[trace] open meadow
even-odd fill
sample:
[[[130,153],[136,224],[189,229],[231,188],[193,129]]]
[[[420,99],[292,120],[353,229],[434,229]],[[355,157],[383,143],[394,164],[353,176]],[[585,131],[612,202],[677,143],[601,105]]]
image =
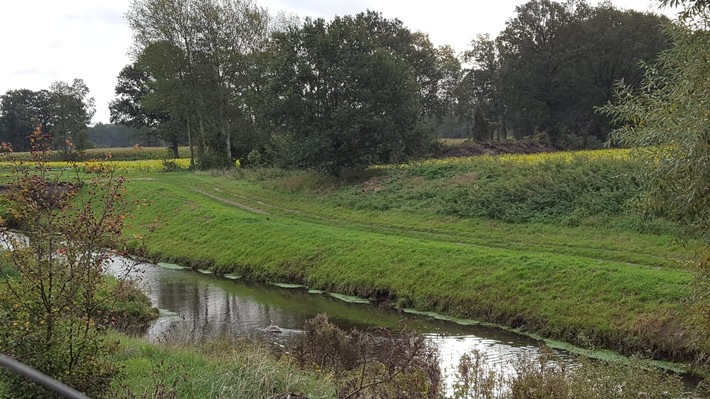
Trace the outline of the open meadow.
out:
[[[625,353],[641,352],[665,359],[691,360],[696,354],[683,323],[693,274],[686,263],[700,243],[669,221],[643,218],[632,209],[637,186],[629,174],[635,163],[623,149],[592,152],[471,157],[371,169],[363,173],[335,178],[312,173],[267,169],[243,169],[227,172],[160,172],[140,166],[119,168],[128,178],[129,196],[151,204],[136,208],[128,234],[142,235],[155,225],[147,246],[153,259],[174,262],[224,273],[237,273],[259,281],[292,281],[314,288],[384,300],[393,306],[445,312],[460,317],[492,322],[584,346],[609,348]]]
[[[103,163],[127,178],[127,195],[135,204],[125,234],[129,237],[146,236],[149,258],[225,274],[232,273],[254,281],[287,281],[330,292],[366,297],[392,307],[441,312],[456,317],[495,323],[519,331],[588,348],[601,348],[686,363],[700,357],[686,323],[693,312],[687,306],[694,272],[688,262],[702,244],[693,233],[667,220],[642,217],[634,208],[638,186],[631,174],[638,166],[628,150],[595,151],[486,156],[429,160],[417,163],[374,167],[364,172],[334,177],[312,172],[262,168],[204,172],[188,171],[189,160],[122,160]],[[159,351],[132,341],[129,346],[145,352],[119,361],[127,366],[130,384],[142,384],[130,373],[140,373],[141,366],[160,371],[150,358]],[[75,164],[49,162],[53,174],[69,174],[71,169],[90,177],[100,163],[88,161]],[[28,168],[28,162],[0,162],[3,183],[9,180],[13,167]]]

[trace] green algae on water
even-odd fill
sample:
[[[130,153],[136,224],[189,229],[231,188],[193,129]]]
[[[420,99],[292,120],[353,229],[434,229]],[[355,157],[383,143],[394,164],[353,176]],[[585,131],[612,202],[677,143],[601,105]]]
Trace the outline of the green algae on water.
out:
[[[329,295],[344,302],[362,304],[368,304],[371,302],[367,299],[353,296],[351,296],[335,293],[329,293]]]

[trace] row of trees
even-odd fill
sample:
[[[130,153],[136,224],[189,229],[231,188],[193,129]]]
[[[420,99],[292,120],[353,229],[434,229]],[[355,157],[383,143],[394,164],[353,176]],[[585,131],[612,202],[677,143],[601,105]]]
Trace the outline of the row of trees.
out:
[[[516,8],[516,16],[507,22],[505,28],[496,39],[480,35],[465,54],[465,59],[473,66],[465,70],[452,100],[457,114],[472,128],[474,136],[481,139],[500,138],[510,135],[521,137],[545,132],[556,147],[588,147],[590,141],[605,142],[611,129],[608,118],[595,112],[595,107],[612,100],[614,83],[621,81],[635,87],[642,77],[641,63],[653,61],[659,52],[669,47],[669,39],[662,29],[667,19],[653,14],[618,10],[608,2],[592,7],[582,1],[570,1],[559,3],[547,0],[533,0]]]
[[[337,18],[329,23],[321,19],[300,21],[273,17],[252,2],[236,0],[146,0],[133,3],[128,18],[134,31],[136,61],[122,70],[116,90],[118,97],[111,105],[112,121],[151,128],[176,147],[182,138],[177,132],[186,132],[187,142],[197,148],[200,161],[206,166],[231,165],[235,157],[245,158],[251,150],[263,152],[267,147],[275,160],[286,167],[312,167],[337,173],[344,169],[358,169],[375,162],[397,161],[425,154],[435,142],[431,129],[426,127],[423,118],[440,108],[438,95],[443,76],[437,51],[425,35],[407,30],[399,20],[388,20],[373,12]]]
[[[0,141],[10,143],[16,151],[28,151],[30,145],[27,138],[38,126],[41,132],[51,136],[53,148],[67,151],[73,142],[80,142],[85,138],[82,134],[90,122],[95,112],[94,99],[89,96],[89,89],[81,79],[75,79],[71,84],[61,81],[53,82],[48,89],[36,91],[26,89],[10,90],[0,97]]]
[[[670,43],[661,26],[668,20],[653,14],[618,10],[607,2],[595,7],[578,0],[557,3],[549,0],[533,0],[516,8],[516,13],[496,39],[480,35],[465,54],[458,57],[449,46],[435,47],[425,34],[407,29],[399,20],[390,20],[373,11],[328,20],[316,19],[299,20],[272,16],[250,0],[134,0],[127,16],[134,33],[134,62],[121,71],[116,89],[117,98],[111,105],[112,122],[148,128],[176,147],[183,142],[195,148],[204,166],[231,165],[235,157],[244,158],[252,151],[266,152],[280,166],[315,168],[337,173],[344,169],[358,169],[376,162],[397,162],[428,153],[435,142],[434,126],[447,118],[451,133],[455,127],[480,140],[521,137],[543,132],[559,147],[586,146],[605,141],[611,128],[609,118],[593,111],[612,98],[614,82],[636,85],[642,77],[640,62],[652,61]]]
[[[88,127],[95,110],[93,98],[89,97],[89,89],[81,79],[77,79],[70,85],[65,82],[54,82],[49,89],[36,91],[25,89],[10,90],[0,97],[0,142],[9,143],[14,151],[26,151],[30,149],[30,143],[27,138],[38,128],[45,135],[51,138],[50,147],[68,154],[72,149],[81,150],[110,147],[128,147],[138,144],[144,146],[163,146],[163,141],[146,129],[139,129],[123,125],[103,124],[101,123]]]

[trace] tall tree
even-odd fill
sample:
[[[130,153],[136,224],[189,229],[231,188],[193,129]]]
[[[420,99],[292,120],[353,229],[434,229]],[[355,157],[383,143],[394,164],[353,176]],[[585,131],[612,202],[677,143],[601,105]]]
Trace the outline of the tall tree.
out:
[[[176,102],[180,102],[181,97],[172,92],[169,88],[165,88],[164,80],[159,80],[142,66],[142,56],[139,61],[124,67],[118,77],[118,82],[115,88],[116,98],[109,105],[112,123],[118,123],[138,129],[168,143],[173,152],[175,158],[179,157],[179,146],[181,142],[181,126],[174,126],[171,120],[171,115],[176,116],[181,114],[172,111]],[[160,63],[171,68],[176,64],[168,62]],[[156,85],[162,85],[161,93],[156,94]],[[174,85],[175,81],[169,78],[167,84]],[[174,95],[173,99],[167,98],[163,94]],[[165,57],[165,53],[160,51],[160,57]]]
[[[16,150],[29,150],[27,137],[39,126],[41,133],[53,135],[53,147],[67,151],[76,143],[81,150],[85,131],[95,112],[94,99],[89,96],[89,90],[82,79],[74,79],[71,85],[60,81],[52,83],[49,90],[34,91],[25,89],[11,90],[0,97],[0,129],[3,141],[10,142]]]
[[[479,132],[478,139],[489,139],[488,134],[480,135],[481,129],[473,129],[477,118],[479,126],[485,120],[490,129],[494,127],[498,141],[506,136],[504,118],[504,109],[501,97],[501,60],[498,43],[487,35],[480,35],[471,42],[471,48],[464,53],[464,59],[470,66],[464,73],[457,92],[458,103],[457,112],[460,119],[466,123],[469,129],[474,133]]]
[[[441,78],[439,81],[439,94],[438,94],[440,111],[429,117],[437,127],[440,133],[447,137],[456,137],[460,130],[460,124],[456,119],[456,113],[459,106],[459,90],[463,76],[463,72],[460,59],[456,55],[452,47],[448,46],[443,46],[436,49],[437,61],[437,66],[441,73]]]
[[[231,165],[233,161],[232,144],[232,128],[236,121],[242,118],[244,103],[241,98],[249,82],[244,80],[250,55],[260,49],[268,31],[268,13],[249,1],[223,0],[219,3],[211,0],[204,0],[199,8],[204,33],[200,41],[200,64],[203,68],[207,88],[213,92],[212,103],[217,113],[217,121],[221,137],[224,141],[226,164]]]
[[[659,52],[669,45],[661,27],[668,20],[652,14],[618,10],[606,2],[594,8],[582,1],[570,0],[563,4],[545,0],[532,0],[518,7],[516,17],[507,22],[506,27],[497,40],[500,57],[499,92],[506,123],[518,137],[545,132],[554,145],[565,147],[586,146],[590,137],[599,144],[606,139],[610,129],[607,118],[594,113],[594,108],[610,99],[614,82],[623,80],[630,84],[638,83],[641,74],[638,62],[653,60]]]
[[[20,89],[18,90],[10,90],[0,97],[0,141],[11,143],[15,151],[26,151],[30,149],[27,138],[38,126],[43,133],[48,133],[51,123],[52,110],[51,109],[50,92],[46,90],[34,91],[26,89]]]
[[[169,110],[171,123],[184,123],[190,142],[194,125],[198,124],[200,133],[200,144],[205,151],[209,147],[223,160],[222,165],[233,165],[233,136],[235,128],[244,118],[245,111],[244,92],[249,89],[248,71],[250,55],[260,49],[267,38],[269,20],[266,12],[249,0],[134,0],[127,16],[134,32],[136,56],[156,80],[151,84],[154,90],[145,100],[161,103]]]
[[[50,98],[52,113],[50,120],[51,127],[50,132],[53,137],[54,147],[63,150],[67,156],[74,145],[81,142],[79,138],[90,123],[92,118],[95,113],[94,100],[89,94],[89,90],[82,79],[75,79],[71,85],[65,82],[59,81],[55,82],[50,85]]]
[[[272,89],[276,98],[274,115],[284,134],[279,141],[282,159],[290,167],[311,167],[337,174],[349,169],[362,169],[374,163],[401,161],[427,152],[433,140],[433,134],[422,122],[428,102],[429,81],[424,68],[412,62],[411,55],[417,53],[421,38],[409,33],[399,20],[387,20],[377,13],[369,11],[355,16],[337,17],[329,23],[322,19],[307,19],[302,26],[277,35],[275,39],[278,50]]]
[[[111,122],[124,125],[138,128],[145,127],[155,128],[159,125],[161,120],[167,117],[162,113],[157,113],[146,109],[143,100],[151,91],[150,82],[153,79],[146,71],[141,69],[135,62],[124,67],[118,75],[118,80],[115,90],[116,98],[109,104]]]
[[[196,1],[188,0],[132,0],[127,17],[134,34],[134,58],[142,71],[151,76],[143,89],[145,93],[138,101],[143,108],[151,109],[150,104],[141,104],[149,101],[148,94],[157,92],[163,99],[151,102],[156,106],[151,113],[159,114],[163,124],[157,123],[151,127],[156,131],[168,132],[166,121],[172,117],[173,121],[185,121],[185,125],[177,128],[186,131],[190,147],[191,165],[194,166],[193,137],[193,116],[199,117],[201,126],[204,115],[204,107],[195,72],[196,67],[195,55],[199,33],[199,29],[195,8]],[[173,151],[177,153],[177,132],[171,133],[168,141],[172,143]],[[203,130],[201,145],[205,143]]]
[[[518,137],[544,131],[551,132],[558,118],[563,105],[572,101],[570,97],[576,95],[567,88],[567,81],[563,78],[571,69],[571,64],[578,54],[563,46],[562,38],[572,33],[570,28],[574,15],[571,7],[549,0],[532,0],[516,8],[517,15],[507,22],[505,30],[500,34],[502,63],[501,72],[501,95],[507,107],[507,114],[510,126]]]

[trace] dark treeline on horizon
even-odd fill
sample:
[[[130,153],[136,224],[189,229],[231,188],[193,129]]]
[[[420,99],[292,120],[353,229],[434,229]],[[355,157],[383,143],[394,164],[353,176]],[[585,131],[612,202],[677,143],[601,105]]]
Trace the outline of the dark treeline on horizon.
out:
[[[594,148],[606,141],[612,128],[609,119],[594,110],[612,99],[617,81],[636,86],[643,77],[642,63],[650,63],[671,44],[663,29],[669,20],[656,14],[617,9],[607,2],[594,7],[583,1],[532,0],[518,7],[498,36],[478,35],[464,53],[457,55],[450,46],[434,47],[426,33],[411,31],[401,21],[370,11],[331,20],[274,16],[251,0],[140,0],[132,2],[127,18],[134,33],[133,61],[119,73],[115,99],[110,106],[112,123],[132,127],[130,141],[145,141],[150,136],[165,142],[177,152],[178,145],[189,145],[198,167],[232,166],[235,160],[270,163],[279,167],[316,169],[336,174],[346,170],[359,170],[375,163],[400,162],[427,155],[435,148],[437,136],[464,137],[482,141],[537,136],[560,149]],[[0,97],[0,139],[24,150],[21,140],[38,124],[60,145],[69,136],[86,146],[105,146],[98,132],[81,136],[93,112],[93,103],[76,83],[64,95],[73,100],[76,118],[60,117],[57,88],[39,92],[13,90]]]

